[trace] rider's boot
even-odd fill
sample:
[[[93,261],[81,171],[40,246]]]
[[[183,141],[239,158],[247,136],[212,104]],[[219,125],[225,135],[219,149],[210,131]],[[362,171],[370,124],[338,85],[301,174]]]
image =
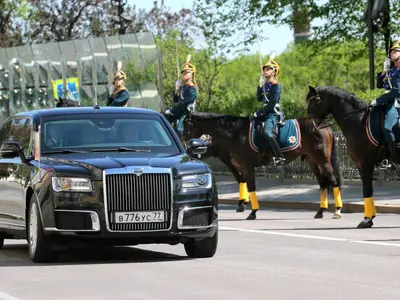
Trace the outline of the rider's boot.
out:
[[[390,170],[395,170],[397,166],[396,165],[396,158],[397,144],[393,135],[387,132],[385,132],[385,137],[387,142],[390,155],[390,159],[387,163],[386,167]]]
[[[281,151],[280,147],[276,139],[272,137],[267,137],[268,139],[269,145],[271,146],[271,150],[274,157],[274,164],[279,165],[280,165],[284,164],[285,160],[286,160],[283,155]]]

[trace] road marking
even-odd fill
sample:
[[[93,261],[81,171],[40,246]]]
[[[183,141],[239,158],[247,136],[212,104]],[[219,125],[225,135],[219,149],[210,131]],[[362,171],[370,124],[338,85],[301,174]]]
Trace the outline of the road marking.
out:
[[[19,299],[7,294],[0,292],[0,300],[19,300]]]
[[[342,242],[346,242],[363,244],[367,244],[385,246],[389,246],[400,247],[400,244],[384,242],[374,241],[355,240],[343,238],[339,238],[319,236],[299,234],[280,232],[260,230],[247,229],[230,227],[219,227],[219,229],[223,230],[238,231],[243,232],[263,234],[270,235],[275,235],[293,237],[310,239],[325,240]]]

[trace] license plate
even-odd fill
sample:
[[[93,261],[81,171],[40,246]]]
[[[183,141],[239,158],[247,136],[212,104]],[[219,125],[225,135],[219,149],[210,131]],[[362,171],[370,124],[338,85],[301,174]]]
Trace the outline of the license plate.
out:
[[[116,212],[114,215],[115,219],[115,223],[152,223],[165,222],[165,211],[150,211],[146,212]]]

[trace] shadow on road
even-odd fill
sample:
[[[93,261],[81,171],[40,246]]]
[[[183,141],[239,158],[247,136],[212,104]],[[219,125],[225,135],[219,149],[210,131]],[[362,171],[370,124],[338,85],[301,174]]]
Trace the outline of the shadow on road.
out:
[[[130,247],[105,247],[69,248],[65,251],[57,252],[60,254],[57,260],[53,263],[33,263],[30,258],[27,245],[23,244],[18,244],[16,245],[4,245],[3,249],[0,250],[0,267],[31,266],[69,265],[109,264],[124,263],[146,263],[170,261],[178,261],[191,259],[186,256],[175,255],[168,253],[146,250]]]

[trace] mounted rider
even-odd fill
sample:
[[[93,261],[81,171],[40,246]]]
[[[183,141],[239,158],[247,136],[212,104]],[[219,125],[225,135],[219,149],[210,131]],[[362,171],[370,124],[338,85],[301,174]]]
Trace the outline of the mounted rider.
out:
[[[397,147],[394,134],[393,133],[393,127],[398,123],[399,116],[397,108],[400,107],[400,70],[399,72],[400,64],[400,39],[392,47],[389,51],[390,57],[385,59],[383,71],[382,73],[378,75],[377,88],[385,88],[385,93],[376,99],[371,105],[382,106],[385,114],[384,129],[384,136],[389,148],[390,156],[390,161],[387,161],[385,166],[391,169],[396,169],[396,155]],[[390,71],[391,63],[393,63],[393,67]]]
[[[270,59],[266,64],[262,66],[263,74],[261,75],[257,89],[257,100],[263,102],[263,108],[254,113],[255,117],[265,118],[264,132],[264,136],[270,145],[275,164],[283,164],[285,160],[279,145],[273,134],[273,131],[276,127],[278,123],[283,123],[284,115],[280,107],[281,86],[278,82],[278,77],[280,73],[280,66],[274,59]]]
[[[173,94],[173,101],[177,104],[173,107],[165,111],[165,113],[168,117],[169,121],[172,122],[178,120],[177,128],[176,129],[179,135],[182,136],[184,129],[183,124],[185,119],[189,113],[189,111],[193,106],[197,98],[198,92],[198,88],[195,80],[195,76],[196,70],[195,66],[187,61],[185,64],[183,69],[181,70],[182,80],[177,80],[175,86],[175,91]]]
[[[113,83],[109,88],[108,98],[107,102],[107,106],[126,106],[128,101],[129,101],[130,96],[128,90],[125,85],[125,81],[127,77],[125,73],[121,69],[120,71],[121,66],[119,62],[119,64],[118,71],[115,73]]]

